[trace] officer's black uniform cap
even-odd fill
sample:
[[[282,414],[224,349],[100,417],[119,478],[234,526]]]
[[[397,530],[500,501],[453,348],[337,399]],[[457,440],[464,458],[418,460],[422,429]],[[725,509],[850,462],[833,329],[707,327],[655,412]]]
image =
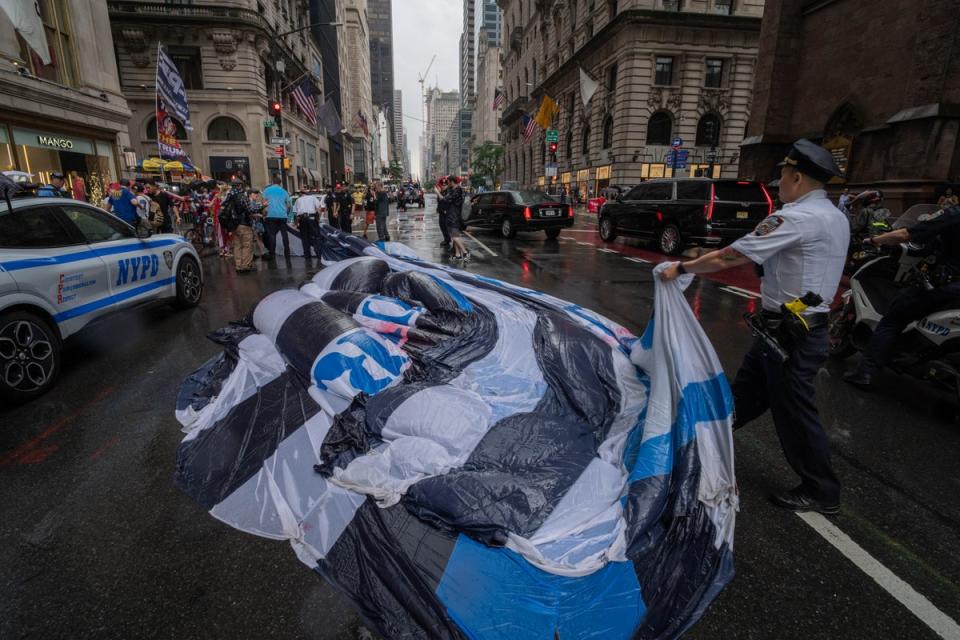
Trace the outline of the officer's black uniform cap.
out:
[[[789,153],[783,162],[779,163],[777,167],[789,166],[819,182],[826,183],[832,178],[842,175],[831,153],[822,147],[806,139],[799,139],[793,145]]]

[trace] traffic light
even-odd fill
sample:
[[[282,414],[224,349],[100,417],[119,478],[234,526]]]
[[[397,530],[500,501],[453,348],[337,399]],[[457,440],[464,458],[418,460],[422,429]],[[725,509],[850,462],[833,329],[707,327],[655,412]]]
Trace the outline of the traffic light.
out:
[[[558,150],[558,143],[556,142],[550,142],[548,148],[550,153],[552,154],[556,154]]]
[[[278,101],[275,101],[270,104],[270,111],[274,117],[280,117],[282,110],[282,103]]]

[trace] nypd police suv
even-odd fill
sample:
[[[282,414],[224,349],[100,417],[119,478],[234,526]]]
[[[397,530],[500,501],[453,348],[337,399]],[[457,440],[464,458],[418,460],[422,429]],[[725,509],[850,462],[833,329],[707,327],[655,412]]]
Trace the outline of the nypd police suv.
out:
[[[175,234],[146,235],[110,214],[88,204],[64,198],[30,197],[13,199],[12,210],[0,200],[0,399],[22,401],[41,394],[52,385],[60,369],[61,341],[106,314],[152,301],[169,300],[182,307],[193,307],[200,301],[203,285],[199,255],[189,242]]]

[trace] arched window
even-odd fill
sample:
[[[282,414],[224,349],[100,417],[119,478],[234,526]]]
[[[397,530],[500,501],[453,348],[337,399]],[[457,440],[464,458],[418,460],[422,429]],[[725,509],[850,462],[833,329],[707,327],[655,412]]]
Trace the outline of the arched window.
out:
[[[612,115],[607,115],[603,123],[602,140],[602,148],[607,149],[611,148],[613,144],[613,133],[614,123]]]
[[[572,161],[574,156],[573,139],[573,134],[572,130],[568,131],[566,139],[566,157],[568,161]]]
[[[157,129],[156,118],[151,118],[147,125],[146,135],[148,140],[157,140]],[[176,131],[175,135],[177,140],[187,140],[187,135],[186,131],[181,123],[175,119],[171,117],[171,119],[176,126]]]
[[[582,154],[585,158],[589,155],[590,135],[591,131],[589,126],[586,126],[583,131],[582,143],[581,150]]]
[[[648,127],[646,143],[652,145],[669,145],[671,141],[672,131],[672,119],[669,113],[663,111],[659,111],[650,116],[648,123]]]
[[[212,141],[245,141],[246,137],[245,133],[241,125],[237,121],[230,117],[220,116],[211,121],[208,126],[207,135],[208,139]]]
[[[722,125],[719,117],[715,114],[706,114],[700,120],[697,127],[696,142],[696,146],[715,147],[720,145],[720,134]]]

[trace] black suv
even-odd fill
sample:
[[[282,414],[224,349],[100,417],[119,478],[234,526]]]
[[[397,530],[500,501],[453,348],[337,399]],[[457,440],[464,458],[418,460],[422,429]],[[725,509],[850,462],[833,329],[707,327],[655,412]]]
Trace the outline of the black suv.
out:
[[[518,231],[544,231],[548,239],[556,239],[560,234],[562,228],[574,226],[574,207],[559,202],[558,198],[539,191],[489,191],[472,197],[469,215],[464,222],[465,226],[498,229],[504,238],[513,238]]]
[[[619,234],[654,238],[661,252],[670,255],[678,254],[689,244],[716,245],[732,242],[753,230],[758,223],[773,212],[773,201],[762,182],[693,178],[645,181],[614,200],[606,202],[599,212],[598,221],[600,237],[607,242],[613,242]]]

